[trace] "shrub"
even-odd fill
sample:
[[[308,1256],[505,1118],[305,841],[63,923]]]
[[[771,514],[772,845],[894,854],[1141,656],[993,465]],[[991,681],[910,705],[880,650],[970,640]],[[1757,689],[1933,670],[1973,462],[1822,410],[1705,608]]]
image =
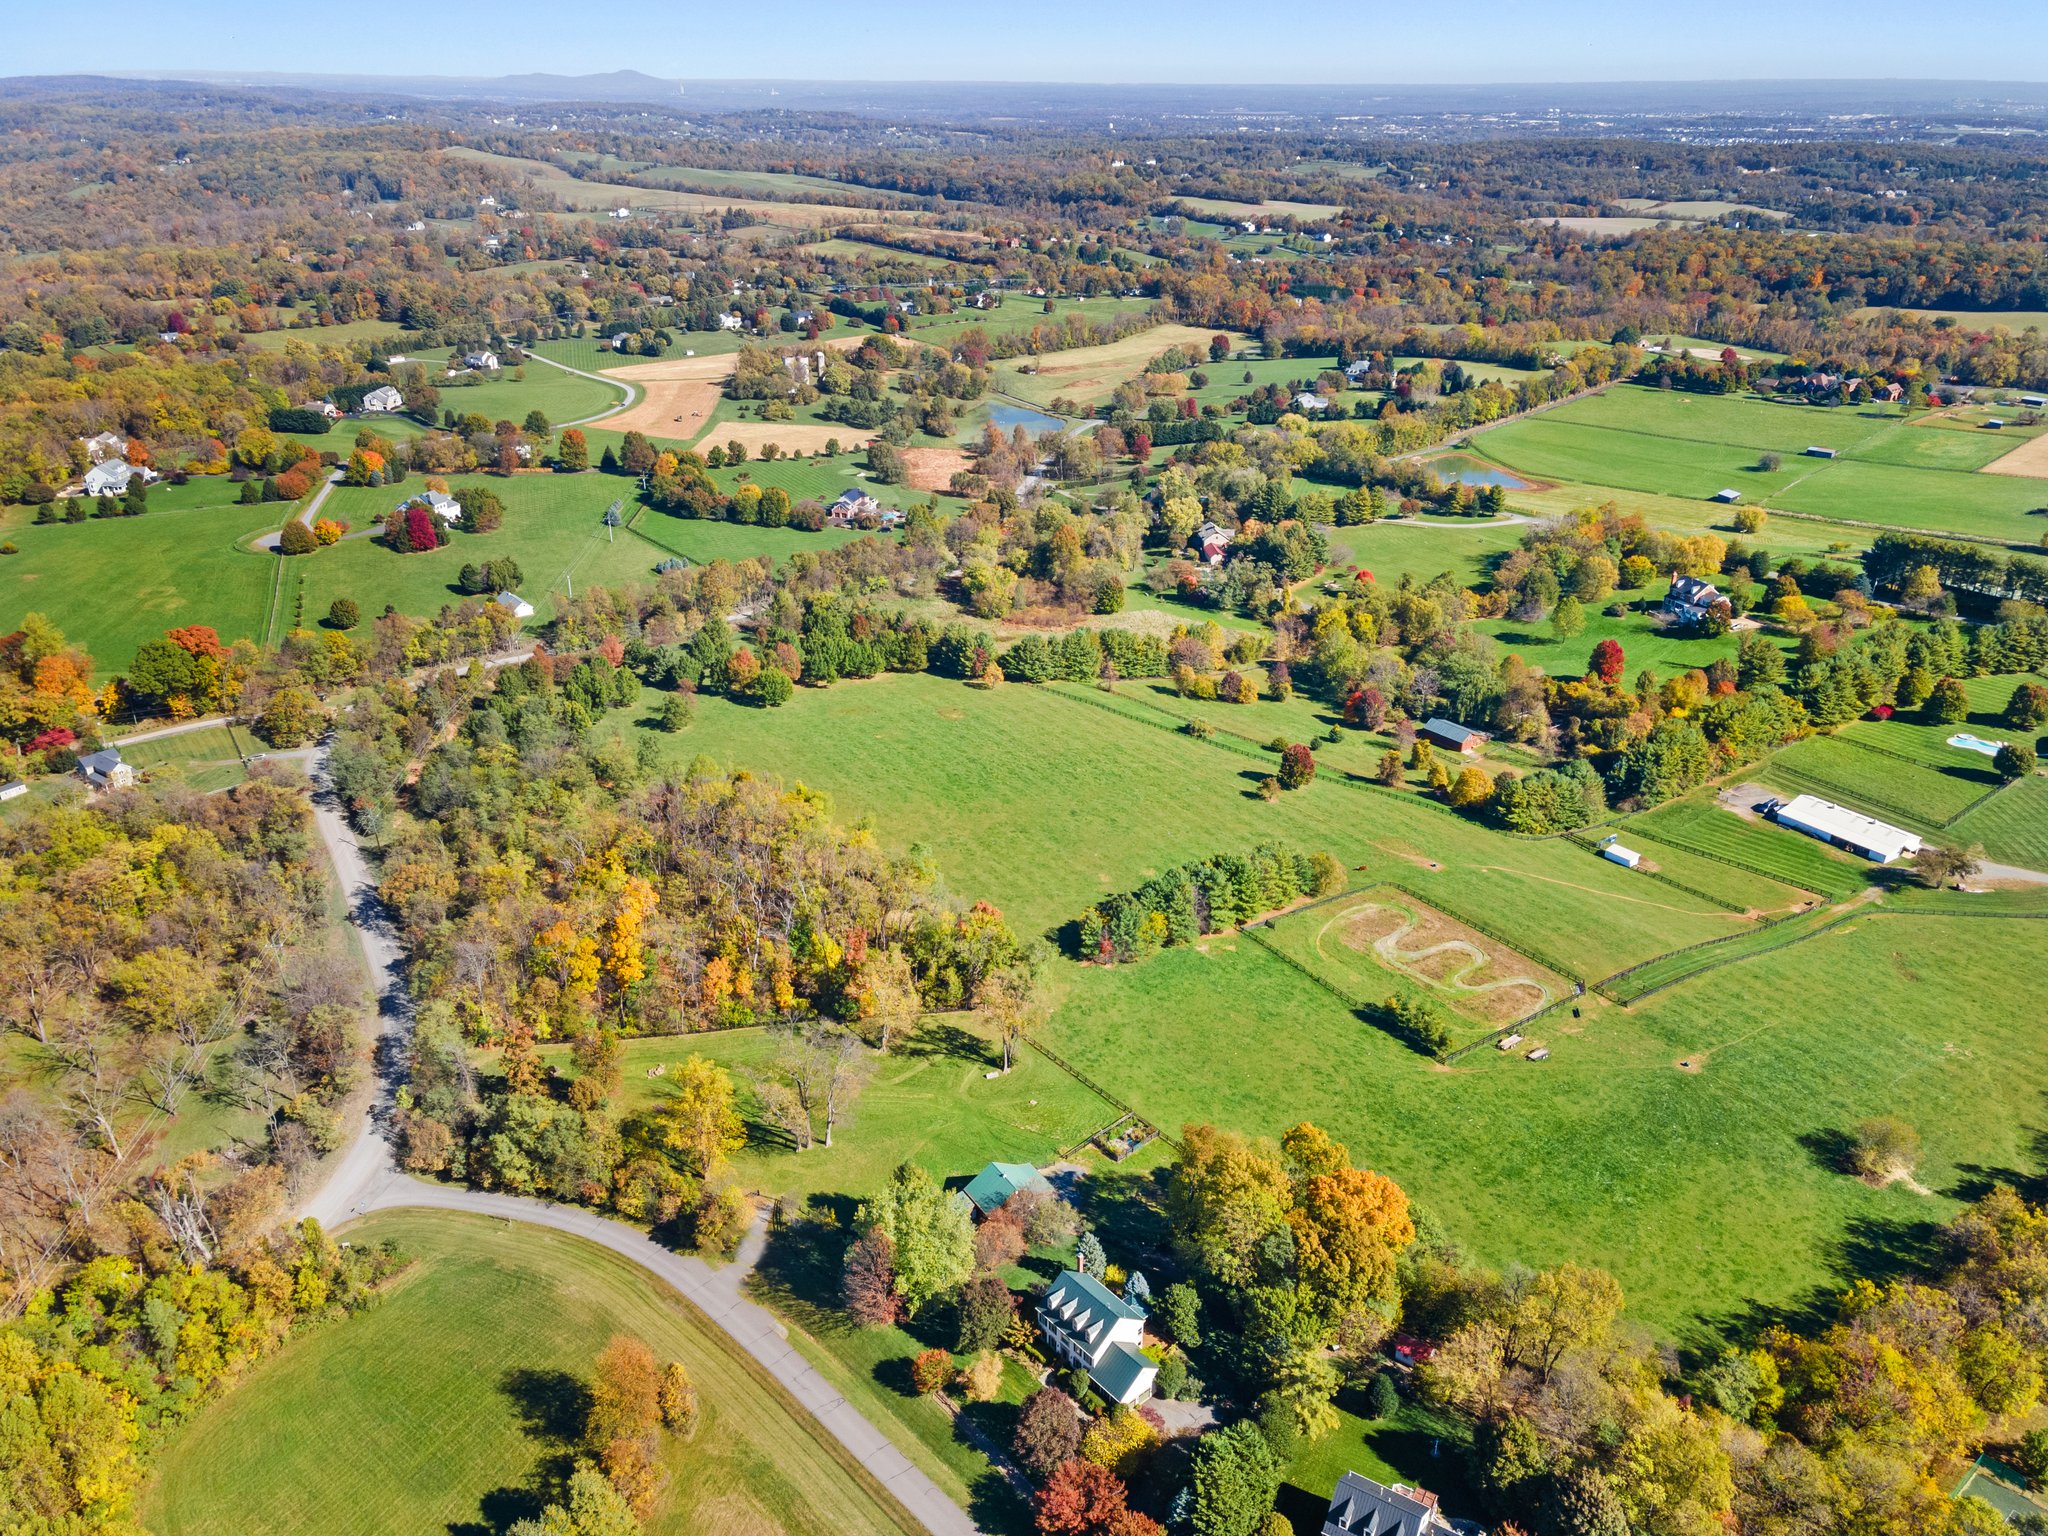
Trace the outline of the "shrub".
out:
[[[657,713],[658,724],[664,732],[675,733],[682,731],[691,723],[692,707],[689,699],[684,694],[671,694],[664,699]]]
[[[1268,775],[1260,779],[1256,787],[1256,792],[1262,800],[1269,802],[1276,801],[1283,792],[1281,782],[1277,777]]]
[[[664,1371],[659,1390],[659,1406],[663,1424],[672,1432],[686,1436],[695,1428],[698,1412],[697,1393],[682,1362],[671,1362]]]
[[[278,548],[281,554],[294,556],[312,552],[318,547],[318,541],[313,531],[297,518],[293,518],[285,524],[280,534]]]
[[[2048,688],[2038,684],[2022,684],[2015,688],[2005,712],[2006,723],[2016,729],[2034,729],[2048,723]]]
[[[1381,1010],[1389,1027],[1416,1048],[1429,1055],[1441,1056],[1450,1044],[1450,1032],[1436,1007],[1425,1000],[1395,995],[1387,998]]]
[[[992,1402],[1000,1392],[1003,1373],[1002,1359],[992,1352],[982,1351],[976,1355],[962,1374],[967,1394],[970,1400],[977,1402]]]
[[[1160,1396],[1172,1400],[1178,1400],[1185,1389],[1188,1378],[1188,1369],[1184,1358],[1178,1354],[1169,1356],[1160,1363],[1155,1384],[1156,1390]]]
[[[952,1358],[944,1349],[931,1348],[920,1352],[910,1362],[911,1383],[918,1394],[927,1395],[942,1391],[950,1382],[954,1373]]]
[[[327,617],[328,626],[333,629],[346,631],[354,628],[360,623],[360,609],[355,600],[344,597],[333,599]]]
[[[1911,1125],[1894,1117],[1877,1117],[1859,1124],[1852,1135],[1848,1158],[1850,1170],[1873,1184],[1910,1176],[1920,1157],[1921,1145],[1919,1134]]]
[[[347,525],[332,519],[320,518],[312,525],[312,532],[316,543],[321,546],[330,546],[338,542],[347,529]]]
[[[1214,736],[1214,726],[1199,718],[1190,718],[1181,728],[1185,733],[1196,738],[1205,740]]]
[[[1384,1421],[1392,1417],[1398,1410],[1399,1403],[1397,1391],[1390,1375],[1384,1371],[1374,1374],[1367,1393],[1367,1404],[1371,1419],[1378,1421]]]

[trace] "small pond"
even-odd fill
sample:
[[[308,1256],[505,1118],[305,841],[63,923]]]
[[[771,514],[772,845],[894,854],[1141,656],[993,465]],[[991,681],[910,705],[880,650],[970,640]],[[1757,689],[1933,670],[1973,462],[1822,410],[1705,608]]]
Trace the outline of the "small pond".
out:
[[[1507,471],[1495,469],[1467,469],[1446,477],[1453,483],[1477,487],[1495,486],[1510,490],[1528,490],[1528,484]]]
[[[1070,424],[1063,419],[1035,410],[1001,402],[991,402],[988,411],[988,422],[1007,435],[1020,425],[1033,437],[1043,433],[1069,430]]]

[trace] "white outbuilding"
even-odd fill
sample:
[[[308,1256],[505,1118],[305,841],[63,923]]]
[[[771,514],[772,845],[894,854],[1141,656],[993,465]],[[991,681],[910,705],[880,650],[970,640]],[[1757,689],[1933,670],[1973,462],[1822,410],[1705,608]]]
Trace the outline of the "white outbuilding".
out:
[[[1923,840],[1917,835],[1813,795],[1802,794],[1775,807],[1770,813],[1776,822],[1881,865],[1920,852]]]

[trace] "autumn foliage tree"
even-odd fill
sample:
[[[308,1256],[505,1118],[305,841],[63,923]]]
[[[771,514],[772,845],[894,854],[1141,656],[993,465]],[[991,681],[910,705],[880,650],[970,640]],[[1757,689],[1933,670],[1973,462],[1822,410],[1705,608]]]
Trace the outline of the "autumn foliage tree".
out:
[[[856,1240],[847,1250],[842,1278],[842,1300],[848,1315],[864,1326],[886,1326],[897,1321],[901,1313],[901,1299],[895,1290],[894,1246],[887,1233],[872,1229]]]
[[[1624,651],[1619,642],[1611,638],[1601,640],[1593,647],[1589,661],[1589,672],[1603,683],[1611,685],[1622,676],[1625,668]]]
[[[1156,1522],[1129,1507],[1127,1486],[1112,1471],[1091,1462],[1076,1459],[1066,1462],[1051,1474],[1033,1501],[1038,1536],[1160,1536],[1161,1528]]]

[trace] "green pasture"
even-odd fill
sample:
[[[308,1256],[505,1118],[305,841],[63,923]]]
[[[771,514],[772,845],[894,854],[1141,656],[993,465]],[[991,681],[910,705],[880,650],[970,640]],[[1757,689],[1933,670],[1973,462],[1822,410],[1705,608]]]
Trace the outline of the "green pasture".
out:
[[[950,260],[918,251],[901,250],[874,242],[840,236],[834,236],[820,241],[805,242],[801,248],[808,253],[860,261],[883,268],[895,262],[918,268],[950,268],[961,264]]]
[[[1655,624],[1653,603],[1651,612],[1628,611],[1618,617],[1606,614],[1603,605],[1587,607],[1584,631],[1568,640],[1554,638],[1549,620],[1526,622],[1511,618],[1477,621],[1472,628],[1493,637],[1503,649],[1523,657],[1529,664],[1553,676],[1581,676],[1587,671],[1592,650],[1601,640],[1614,639],[1624,650],[1624,679],[1631,682],[1644,667],[1654,667],[1662,677],[1707,666],[1716,659],[1735,656],[1739,637],[1702,638]],[[1661,580],[1645,591],[1615,593],[1615,600],[1629,602],[1660,600],[1667,583]]]
[[[41,611],[96,658],[98,675],[106,676],[125,668],[139,645],[173,627],[197,623],[215,626],[224,641],[261,637],[278,557],[244,551],[239,544],[254,533],[276,528],[289,507],[218,505],[171,510],[151,495],[151,511],[135,518],[89,519],[78,524],[14,525],[6,531],[19,553],[0,557],[0,634],[14,629],[26,612]],[[208,495],[196,481],[184,488],[165,487],[164,497]]]
[[[235,734],[228,726],[216,726],[121,746],[124,759],[142,773],[154,778],[166,775],[175,776],[196,788],[209,791],[226,788],[242,781],[245,775],[242,752],[261,749],[261,744]]]
[[[1817,735],[1790,745],[1756,770],[1757,776],[1776,787],[1811,792],[1931,837],[1998,786],[1988,758],[1956,752],[1956,761],[1935,768],[1872,749],[1864,740],[1842,736]]]
[[[2048,780],[2035,776],[2014,783],[1963,816],[1947,830],[1947,838],[1961,845],[1981,844],[1990,859],[2048,873]]]
[[[238,1536],[289,1530],[312,1536],[358,1536],[492,1528],[539,1512],[536,1490],[545,1469],[571,1450],[594,1357],[615,1332],[638,1335],[661,1360],[681,1359],[700,1394],[700,1424],[687,1443],[664,1438],[659,1459],[668,1485],[647,1526],[656,1536],[842,1536],[898,1536],[919,1530],[913,1519],[756,1365],[679,1295],[607,1249],[546,1229],[451,1213],[392,1211],[366,1218],[344,1233],[354,1243],[392,1241],[414,1261],[377,1308],[296,1339],[178,1433],[164,1453],[143,1510],[150,1529],[168,1536]]]
[[[287,580],[303,581],[308,624],[324,616],[334,597],[352,597],[366,615],[380,612],[387,603],[409,614],[428,616],[463,598],[456,582],[461,566],[510,556],[525,573],[521,594],[536,607],[535,627],[551,617],[551,599],[576,587],[614,586],[652,580],[654,565],[674,554],[697,562],[765,554],[780,559],[797,549],[827,547],[854,535],[842,529],[817,533],[686,519],[639,505],[631,478],[591,473],[453,477],[450,489],[476,483],[498,494],[506,510],[502,528],[475,536],[452,530],[442,548],[425,553],[396,553],[378,535],[355,537],[288,562]],[[338,487],[329,497],[322,514],[346,520],[355,532],[370,530],[372,516],[392,510],[425,481],[417,476],[399,487]],[[623,500],[621,515],[633,524],[607,532],[601,518],[613,500]]]
[[[2031,330],[2048,332],[2048,311],[1989,311],[1883,306],[1855,310],[1850,318],[1857,319],[1896,315],[1902,318],[1933,321],[1947,319],[1964,332],[1977,332],[1998,329],[2019,333]]]
[[[1838,734],[1846,740],[1912,759],[1917,763],[1939,771],[1953,768],[1989,772],[1989,756],[1947,744],[1950,736],[1965,732],[1987,741],[2016,741],[2032,743],[2036,731],[2014,729],[2004,722],[2005,708],[2018,685],[2042,683],[2044,679],[2031,674],[1985,676],[1961,680],[1971,706],[1966,721],[1942,725],[1927,719],[1924,710],[1902,710],[1888,720],[1859,719],[1840,727]]]
[[[1511,840],[1417,797],[1344,782],[1333,764],[1315,783],[1270,805],[1257,798],[1256,783],[1273,772],[1273,755],[1234,735],[1203,742],[1181,732],[1177,718],[1134,699],[1096,708],[1089,689],[1005,684],[992,693],[919,674],[800,691],[788,706],[767,712],[706,698],[688,730],[656,742],[677,767],[699,753],[823,790],[843,817],[871,816],[885,844],[929,846],[955,892],[997,903],[1023,933],[1053,929],[1108,892],[1125,890],[1171,862],[1270,840],[1331,852],[1372,879],[1393,878],[1453,916],[1508,926],[1527,954],[1592,975],[1740,925],[1740,919],[1687,893],[1647,884],[1565,842]],[[1203,704],[1200,713],[1224,726],[1233,706]],[[613,716],[604,729],[630,729],[637,712]],[[1138,807],[1169,807],[1164,816],[1134,814]]]
[[[1099,297],[1054,297],[1049,300],[1020,293],[1007,293],[997,307],[985,310],[961,307],[949,314],[909,316],[903,335],[934,346],[949,346],[968,330],[981,329],[991,337],[1029,331],[1033,326],[1063,324],[1068,317],[1078,316],[1093,324],[1104,324],[1122,317],[1148,314],[1158,302],[1151,298]]]
[[[391,352],[402,350],[405,339],[411,332],[399,324],[380,320],[359,320],[326,325],[307,325],[263,331],[242,333],[241,342],[244,347],[267,352],[284,352],[290,343],[301,342],[312,346],[348,348],[365,341],[389,342]]]
[[[1714,970],[1624,1011],[1593,998],[1551,1016],[1531,1035],[1554,1052],[1543,1064],[1482,1050],[1446,1072],[1360,1020],[1309,979],[1242,937],[1169,952],[1128,970],[1077,969],[1050,1032],[1056,1047],[1164,1126],[1204,1120],[1272,1134],[1305,1117],[1347,1140],[1355,1157],[1397,1178],[1422,1210],[1477,1260],[1545,1264],[1568,1257],[1609,1267],[1625,1284],[1633,1314],[1660,1332],[1687,1339],[1806,1303],[1860,1273],[1885,1274],[1887,1246],[1955,1209],[1951,1197],[1872,1190],[1837,1171],[1829,1150],[1861,1118],[1894,1113],[1914,1122],[1928,1142],[1922,1180],[1943,1193],[2033,1167],[2030,1139],[2043,1079],[2025,1068],[2039,1007],[2036,924],[2014,921],[1887,917],[1858,920],[1810,941]]]
[[[2041,530],[2023,516],[2048,504],[2048,485],[2034,480],[1973,472],[2019,439],[1944,431],[1904,417],[1894,407],[1828,408],[1788,404],[1744,396],[1705,396],[1680,391],[1621,386],[1483,433],[1484,455],[1530,478],[1649,492],[1703,504],[1723,488],[1736,489],[1745,501],[1822,517],[2035,542]],[[1808,445],[1836,449],[1835,460],[1806,456]],[[1763,468],[1764,454],[1778,455],[1777,469]]]

